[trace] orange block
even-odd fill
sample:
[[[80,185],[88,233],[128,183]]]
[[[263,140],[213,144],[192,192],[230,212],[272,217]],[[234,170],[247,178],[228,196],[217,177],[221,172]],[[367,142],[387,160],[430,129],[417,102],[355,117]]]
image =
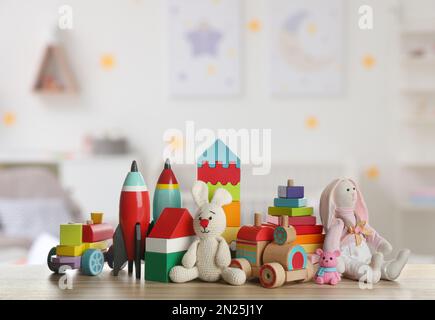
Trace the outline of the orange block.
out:
[[[324,234],[307,234],[305,235],[298,235],[296,236],[296,240],[292,243],[295,244],[301,244],[299,245],[306,244],[316,244],[323,243],[324,239]]]
[[[233,201],[232,203],[222,207],[226,215],[226,226],[229,227],[236,227],[240,226],[240,215],[241,217],[240,210],[240,202],[238,201]]]

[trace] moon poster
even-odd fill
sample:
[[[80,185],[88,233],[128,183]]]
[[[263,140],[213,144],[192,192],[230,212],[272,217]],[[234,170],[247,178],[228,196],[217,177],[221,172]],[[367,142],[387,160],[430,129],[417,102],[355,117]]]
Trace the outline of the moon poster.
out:
[[[239,67],[240,41],[240,0],[167,0],[168,4],[169,56],[169,73],[170,93],[175,96],[225,96],[239,93],[240,87]]]
[[[272,94],[281,95],[334,95],[340,93],[342,85],[343,49],[343,5],[342,0],[291,0],[275,0],[268,1],[269,11],[269,17],[268,21],[269,27],[270,67],[270,89]]]

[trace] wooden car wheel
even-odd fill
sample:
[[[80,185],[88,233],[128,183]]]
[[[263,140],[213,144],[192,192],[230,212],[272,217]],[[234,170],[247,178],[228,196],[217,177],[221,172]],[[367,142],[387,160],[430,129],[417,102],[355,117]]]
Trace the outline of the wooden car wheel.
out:
[[[235,268],[237,268],[243,270],[247,278],[250,278],[252,275],[252,270],[251,265],[247,259],[242,258],[232,259],[231,262],[230,267]]]
[[[50,270],[55,273],[58,273],[59,269],[59,265],[52,262],[52,257],[56,255],[56,247],[52,247],[47,256],[47,265]]]
[[[284,269],[281,264],[277,263],[267,263],[261,267],[259,275],[260,282],[264,288],[273,288],[282,286],[284,284],[286,277],[286,273]]]

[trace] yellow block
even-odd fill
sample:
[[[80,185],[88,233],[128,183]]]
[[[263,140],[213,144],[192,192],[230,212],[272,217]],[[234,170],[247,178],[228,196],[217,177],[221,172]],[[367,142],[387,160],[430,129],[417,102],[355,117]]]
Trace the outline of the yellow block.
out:
[[[322,243],[318,243],[316,244],[302,244],[300,245],[308,254],[313,253],[315,253],[316,249],[321,248],[322,248],[323,244]]]
[[[83,244],[75,246],[63,245],[58,245],[56,248],[56,255],[61,256],[81,256],[83,253],[85,249],[85,245]]]
[[[234,201],[228,205],[224,206],[223,207],[226,217],[226,226],[229,227],[239,227],[240,225],[240,202],[238,201]]]
[[[110,244],[108,241],[102,241],[98,242],[87,242],[83,243],[84,247],[85,247],[84,250],[91,249],[95,249],[104,250],[108,248]]]
[[[240,228],[240,226],[235,226],[237,227],[227,227],[221,236],[225,239],[228,244],[229,244],[237,239],[237,234]]]
[[[91,220],[92,220],[94,224],[101,224],[103,221],[103,213],[101,212],[92,212],[91,215]]]

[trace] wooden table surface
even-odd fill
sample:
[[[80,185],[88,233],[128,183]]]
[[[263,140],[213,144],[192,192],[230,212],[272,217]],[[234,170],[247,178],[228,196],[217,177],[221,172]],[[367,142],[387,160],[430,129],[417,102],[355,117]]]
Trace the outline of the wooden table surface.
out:
[[[84,276],[75,271],[70,271],[72,289],[60,289],[59,284],[60,275],[53,274],[44,266],[14,266],[0,267],[0,299],[196,299],[247,299],[251,300],[262,299],[435,299],[435,265],[414,265],[407,266],[398,280],[394,282],[382,281],[370,289],[360,289],[358,283],[354,281],[344,280],[337,286],[320,286],[312,282],[299,284],[287,284],[282,287],[274,289],[265,289],[256,281],[251,281],[243,286],[235,287],[222,283],[208,283],[197,281],[184,284],[164,283],[138,281],[133,277],[129,277],[125,270],[121,271],[118,277],[114,277],[108,269],[98,276],[92,277]]]

